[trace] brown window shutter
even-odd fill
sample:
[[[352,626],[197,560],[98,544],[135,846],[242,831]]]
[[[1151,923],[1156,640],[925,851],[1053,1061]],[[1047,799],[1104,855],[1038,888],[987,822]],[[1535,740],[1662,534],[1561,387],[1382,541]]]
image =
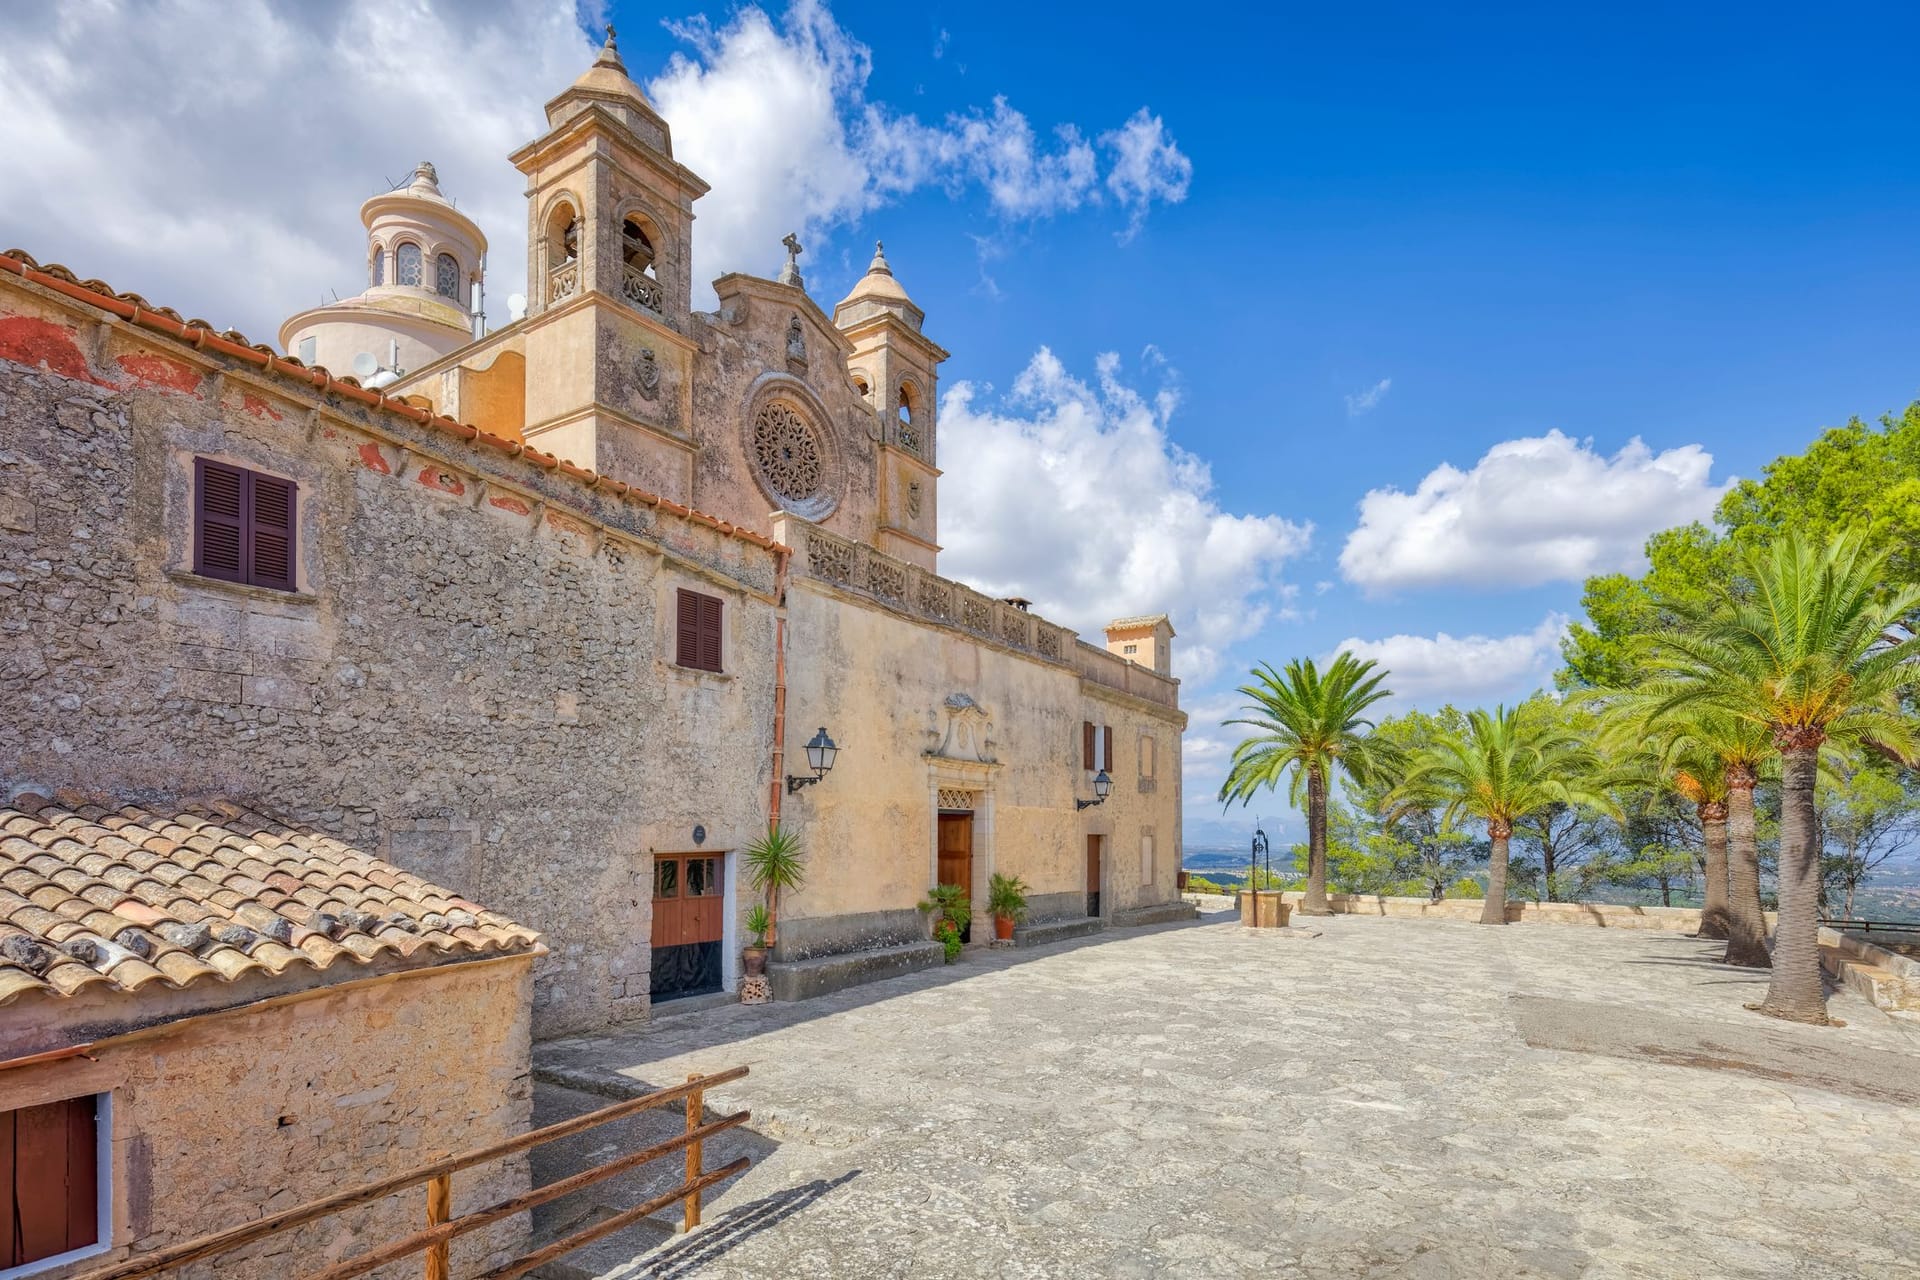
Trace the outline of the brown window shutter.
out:
[[[250,472],[247,477],[250,483],[250,572],[247,580],[253,584],[291,591],[295,589],[295,538],[296,486],[292,481]]]
[[[239,468],[196,457],[194,482],[195,536],[194,571],[202,576],[237,582],[246,582],[247,511],[246,506],[247,473]]]
[[[1083,768],[1090,772],[1095,770],[1096,766],[1095,725],[1087,720],[1083,725],[1083,737],[1082,746]]]
[[[722,669],[722,601],[717,597],[700,596],[699,601],[700,665],[703,670],[719,673]]]
[[[1102,768],[1112,774],[1114,770],[1114,764],[1113,747],[1114,739],[1112,726],[1103,727],[1102,750]]]
[[[676,643],[676,664],[685,667],[697,667],[700,647],[699,630],[699,607],[697,594],[681,588],[677,594]]]
[[[9,1138],[6,1189],[9,1199],[5,1232],[0,1232],[0,1262],[10,1265],[30,1263],[98,1242],[95,1099],[83,1096],[21,1109],[0,1116],[0,1135]]]

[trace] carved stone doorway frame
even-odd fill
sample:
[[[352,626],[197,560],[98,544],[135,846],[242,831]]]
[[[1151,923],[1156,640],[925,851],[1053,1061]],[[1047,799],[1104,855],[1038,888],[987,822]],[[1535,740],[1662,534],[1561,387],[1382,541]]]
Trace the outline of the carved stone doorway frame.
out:
[[[973,885],[969,888],[974,926],[972,937],[981,941],[992,937],[992,923],[985,911],[987,888],[996,865],[996,838],[994,777],[1000,767],[997,763],[963,761],[932,754],[928,755],[927,884],[930,889],[939,882],[939,816],[942,811],[973,813]]]

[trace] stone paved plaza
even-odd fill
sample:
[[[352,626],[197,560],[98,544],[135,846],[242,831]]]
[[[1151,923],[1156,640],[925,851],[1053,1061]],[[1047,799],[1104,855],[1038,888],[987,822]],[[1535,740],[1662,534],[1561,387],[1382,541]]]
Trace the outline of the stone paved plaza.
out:
[[[738,1277],[1369,1276],[1910,1276],[1920,1253],[1920,1025],[1895,1021],[1851,995],[1833,999],[1841,1030],[1782,1025],[1742,1010],[1765,981],[1712,963],[1713,945],[1675,936],[1546,925],[1508,926],[1339,917],[1282,935],[1208,916],[1196,924],[1117,933],[1040,952],[976,952],[955,966],[798,1005],[719,1008],[618,1034],[538,1045],[544,1119],[605,1102],[555,1082],[608,1093],[744,1063],[753,1071],[713,1104],[754,1110],[752,1130],[712,1147],[711,1165],[745,1150],[756,1166],[710,1202],[705,1227],[610,1268],[604,1250],[587,1274]]]

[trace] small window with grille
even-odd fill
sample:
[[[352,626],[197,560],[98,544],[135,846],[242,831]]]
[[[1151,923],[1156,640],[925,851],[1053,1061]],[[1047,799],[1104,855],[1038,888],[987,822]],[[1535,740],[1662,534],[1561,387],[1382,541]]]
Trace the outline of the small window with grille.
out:
[[[396,254],[396,283],[402,286],[423,287],[423,252],[419,245],[404,241],[398,247]]]

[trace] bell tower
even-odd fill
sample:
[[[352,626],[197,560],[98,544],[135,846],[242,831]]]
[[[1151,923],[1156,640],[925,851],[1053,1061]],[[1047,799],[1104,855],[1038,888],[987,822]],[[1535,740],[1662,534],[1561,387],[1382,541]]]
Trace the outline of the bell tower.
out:
[[[690,321],[692,205],[709,187],[673,158],[669,127],[626,73],[610,26],[605,45],[588,71],[545,106],[549,130],[510,157],[528,181],[528,231],[526,440],[530,445],[681,502],[692,490],[691,388],[695,343],[686,336]]]
[[[877,546],[882,552],[935,572],[937,556],[937,426],[935,414],[938,365],[950,354],[920,332],[925,315],[895,278],[879,242],[868,271],[834,310],[834,323],[855,347],[848,361],[849,375],[878,418],[879,457]]]

